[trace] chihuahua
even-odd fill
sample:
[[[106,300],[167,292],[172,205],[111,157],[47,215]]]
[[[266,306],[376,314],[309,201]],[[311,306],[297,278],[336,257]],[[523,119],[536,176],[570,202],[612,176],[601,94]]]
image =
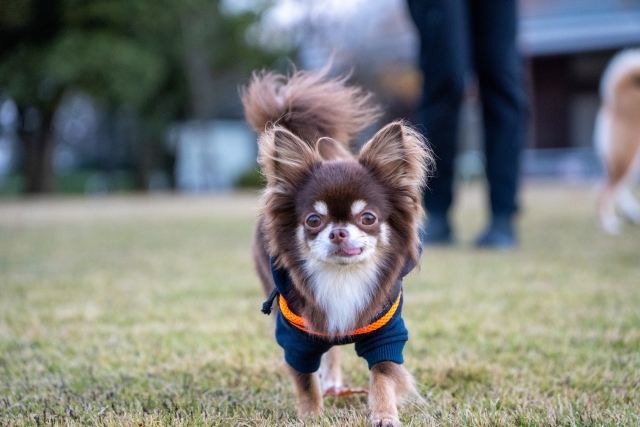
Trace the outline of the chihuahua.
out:
[[[415,391],[414,379],[403,366],[402,350],[409,336],[402,319],[402,278],[417,265],[421,250],[419,229],[422,222],[421,190],[433,165],[433,157],[423,136],[404,123],[397,121],[384,126],[362,147],[357,158],[350,153],[349,144],[356,134],[373,123],[379,117],[379,109],[372,102],[371,95],[359,88],[346,85],[346,78],[329,78],[327,68],[319,71],[297,71],[288,76],[267,72],[256,73],[241,94],[247,121],[259,134],[259,162],[266,180],[254,242],[254,259],[257,271],[269,298],[262,310],[268,314],[276,301],[276,340],[284,350],[284,357],[297,394],[299,418],[303,419],[322,412],[323,395],[349,393],[342,385],[339,344],[355,343],[356,353],[367,361],[370,371],[368,404],[371,424],[378,426],[400,426],[397,405],[404,394]]]

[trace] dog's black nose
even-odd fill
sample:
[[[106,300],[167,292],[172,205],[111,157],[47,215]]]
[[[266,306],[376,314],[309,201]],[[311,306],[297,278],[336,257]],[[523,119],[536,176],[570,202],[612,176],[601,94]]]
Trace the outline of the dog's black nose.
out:
[[[341,228],[336,228],[331,231],[329,237],[331,242],[335,244],[339,244],[347,240],[349,236],[349,233],[347,229]]]

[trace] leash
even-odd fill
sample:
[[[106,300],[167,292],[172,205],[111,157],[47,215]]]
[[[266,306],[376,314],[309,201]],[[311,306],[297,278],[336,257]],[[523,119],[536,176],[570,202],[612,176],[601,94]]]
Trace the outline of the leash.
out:
[[[264,302],[262,307],[261,312],[267,315],[270,315],[272,311],[272,306],[275,299],[279,294],[277,288],[274,288],[267,301]]]

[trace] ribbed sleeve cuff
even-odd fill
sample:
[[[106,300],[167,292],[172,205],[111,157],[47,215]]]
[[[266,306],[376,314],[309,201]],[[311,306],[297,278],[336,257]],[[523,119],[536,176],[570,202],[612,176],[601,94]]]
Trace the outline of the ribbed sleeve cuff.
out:
[[[307,374],[315,372],[320,368],[321,357],[307,358],[302,358],[297,354],[293,352],[285,352],[285,361],[296,371],[300,373]]]
[[[376,364],[383,361],[391,361],[400,364],[404,363],[402,352],[406,341],[401,341],[381,346],[361,355],[367,361],[369,369],[370,369]]]

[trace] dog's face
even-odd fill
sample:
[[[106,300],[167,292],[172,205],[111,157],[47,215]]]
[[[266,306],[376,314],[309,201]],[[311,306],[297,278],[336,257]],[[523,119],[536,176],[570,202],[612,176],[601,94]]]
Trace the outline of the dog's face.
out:
[[[265,230],[271,254],[277,256],[282,264],[289,268],[307,259],[335,265],[358,265],[374,259],[380,264],[394,261],[381,259],[393,254],[417,259],[419,242],[417,235],[421,214],[420,193],[431,158],[423,140],[414,131],[399,123],[392,123],[381,130],[363,147],[356,162],[336,141],[321,139],[314,144],[303,141],[287,130],[276,126],[262,136],[260,158],[268,183],[264,198]]]
[[[320,163],[314,168],[306,182],[296,194],[296,208],[298,223],[296,229],[296,239],[301,252],[307,258],[333,264],[348,264],[364,262],[379,258],[380,254],[390,243],[390,229],[387,223],[390,212],[388,190],[375,179],[370,172],[357,162],[340,160]]]

